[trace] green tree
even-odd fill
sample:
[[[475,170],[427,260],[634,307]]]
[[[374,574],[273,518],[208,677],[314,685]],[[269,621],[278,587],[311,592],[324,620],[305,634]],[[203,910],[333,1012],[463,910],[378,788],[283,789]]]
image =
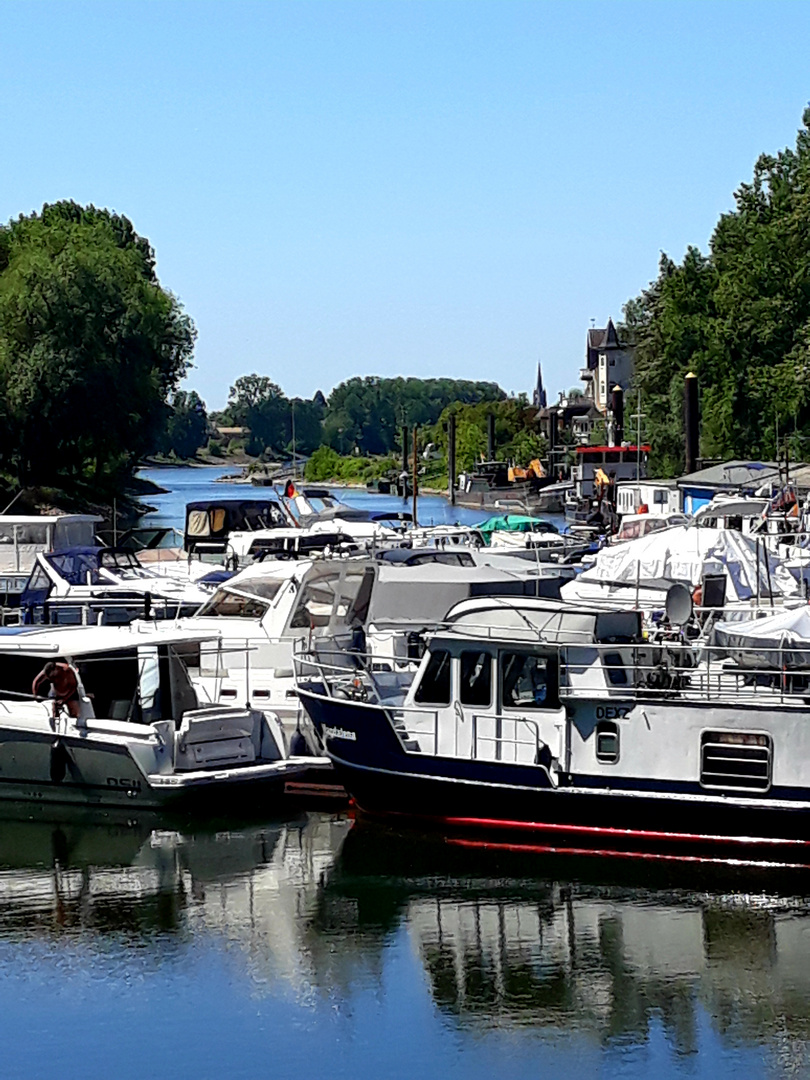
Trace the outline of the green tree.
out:
[[[372,376],[352,378],[338,385],[329,396],[323,424],[323,442],[341,453],[351,452],[356,446],[363,454],[384,454],[396,451],[400,440],[399,429],[402,424],[425,426],[435,424],[444,409],[453,402],[472,403],[483,401],[501,401],[507,396],[496,383],[446,379],[386,378]]]
[[[495,433],[497,459],[512,461],[515,465],[526,466],[533,458],[542,458],[546,452],[546,442],[536,428],[536,409],[528,405],[525,396],[497,401],[483,401],[473,405],[456,402],[447,407],[430,433],[430,437],[441,451],[446,463],[448,438],[447,432],[450,413],[456,415],[456,463],[459,471],[468,471],[476,467],[486,455],[488,447],[488,414],[493,413],[495,417]]]
[[[7,471],[26,483],[82,482],[115,483],[160,442],[166,428],[167,399],[189,367],[195,336],[194,326],[174,296],[161,287],[155,275],[154,255],[148,241],[137,235],[127,218],[94,208],[62,201],[0,227],[0,415],[4,421],[0,435],[0,460]]]
[[[164,451],[171,452],[181,458],[193,458],[199,449],[208,443],[209,424],[205,404],[194,390],[188,392],[179,390],[174,396],[171,403],[171,410],[168,420]]]
[[[776,430],[796,432],[802,441],[810,434],[810,111],[806,110],[795,148],[758,158],[751,183],[742,184],[735,194],[735,209],[721,217],[712,236],[708,256],[691,247],[680,265],[662,255],[657,281],[625,306],[622,332],[636,344],[636,386],[641,389],[652,449],[653,467],[669,476],[683,467],[683,378],[690,369],[698,376],[701,396],[701,455],[708,457],[773,457],[777,454]]]

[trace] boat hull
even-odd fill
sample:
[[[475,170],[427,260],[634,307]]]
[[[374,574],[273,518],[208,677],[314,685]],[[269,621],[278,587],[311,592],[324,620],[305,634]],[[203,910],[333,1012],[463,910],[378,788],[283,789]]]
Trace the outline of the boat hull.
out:
[[[707,791],[698,783],[602,780],[591,776],[564,775],[556,786],[545,768],[406,753],[382,709],[302,691],[301,697],[323,739],[338,775],[361,811],[371,815],[393,815],[439,826],[446,831],[474,832],[501,842],[508,836],[521,843],[610,850],[641,851],[651,847],[670,852],[745,854],[751,852],[810,862],[810,792],[773,788],[761,797],[735,796]]]
[[[170,810],[179,812],[260,811],[282,800],[288,783],[335,784],[326,760],[319,764],[303,759],[194,772],[151,774],[142,770],[126,741],[109,741],[68,733],[7,729],[0,732],[0,802],[99,808],[132,811]]]

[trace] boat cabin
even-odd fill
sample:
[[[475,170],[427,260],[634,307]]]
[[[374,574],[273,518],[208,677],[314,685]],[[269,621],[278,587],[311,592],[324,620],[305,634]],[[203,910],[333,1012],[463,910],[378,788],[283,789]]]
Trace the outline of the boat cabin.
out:
[[[616,483],[616,512],[622,520],[626,515],[645,513],[651,517],[664,516],[681,512],[681,493],[675,481],[639,481],[633,480]]]
[[[449,612],[444,629],[432,637],[399,709],[391,699],[391,717],[407,752],[435,756],[539,766],[551,771],[565,767],[566,741],[570,735],[563,701],[573,689],[606,696],[629,687],[633,678],[628,645],[638,647],[641,637],[640,613],[566,609],[557,603],[542,600],[502,603],[483,597],[460,603]],[[607,751],[616,725],[608,722],[597,734]],[[408,673],[396,672],[390,685],[408,685]],[[386,675],[374,676],[384,688]]]
[[[620,446],[580,446],[576,448],[576,463],[572,468],[572,474],[578,499],[589,499],[595,497],[597,474],[600,470],[615,484],[623,480],[638,480],[646,477],[647,462],[650,449],[649,445],[624,444]]]
[[[618,530],[610,539],[613,544],[636,539],[673,526],[684,526],[689,524],[689,520],[685,515],[678,513],[652,515],[644,513],[640,514],[628,514],[623,517]]]
[[[229,499],[209,500],[187,504],[184,537],[184,546],[189,555],[203,556],[208,555],[221,556],[227,552],[229,533],[237,531],[267,530],[296,524],[277,499]]]

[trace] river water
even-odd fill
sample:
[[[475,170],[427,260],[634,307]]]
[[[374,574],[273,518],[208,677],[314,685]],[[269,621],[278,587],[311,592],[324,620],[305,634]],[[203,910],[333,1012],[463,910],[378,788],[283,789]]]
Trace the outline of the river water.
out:
[[[218,498],[260,498],[273,495],[270,489],[219,480],[234,473],[234,468],[177,466],[142,469],[139,475],[168,490],[168,494],[147,496],[146,501],[157,511],[142,518],[142,525],[172,526],[182,530],[186,503]],[[420,525],[458,522],[466,524],[477,523],[487,516],[485,512],[450,506],[449,501],[439,496],[419,496],[417,514]],[[343,501],[353,506],[386,510],[411,511],[413,502],[394,496],[382,496],[354,488],[334,488],[334,492]]]
[[[770,870],[522,854],[459,848],[439,837],[390,831],[340,814],[313,813],[251,821],[186,824],[156,819],[113,821],[46,820],[24,809],[0,822],[0,1006],[3,1078],[230,1080],[249,1078],[461,1078],[753,1078],[810,1076],[810,915],[807,878]],[[187,483],[163,498],[158,513],[171,523],[210,478],[196,480],[183,471]],[[160,482],[170,487],[169,470],[159,470]]]

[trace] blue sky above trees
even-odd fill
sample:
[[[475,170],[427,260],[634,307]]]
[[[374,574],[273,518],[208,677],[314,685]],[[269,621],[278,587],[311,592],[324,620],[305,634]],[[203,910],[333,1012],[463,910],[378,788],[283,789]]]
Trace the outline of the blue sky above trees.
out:
[[[3,63],[0,70],[4,154],[0,220],[66,197],[124,212],[156,248],[160,281],[179,296],[199,329],[195,368],[187,381],[216,409],[239,374],[267,373],[289,395],[310,396],[356,374],[494,379],[511,390],[530,390],[539,358],[552,392],[574,383],[591,317],[601,324],[656,276],[660,249],[679,260],[690,242],[702,247],[761,152],[792,145],[810,90],[806,57],[810,7],[791,3],[591,3],[426,2],[124,3],[5,3],[2,8]]]

